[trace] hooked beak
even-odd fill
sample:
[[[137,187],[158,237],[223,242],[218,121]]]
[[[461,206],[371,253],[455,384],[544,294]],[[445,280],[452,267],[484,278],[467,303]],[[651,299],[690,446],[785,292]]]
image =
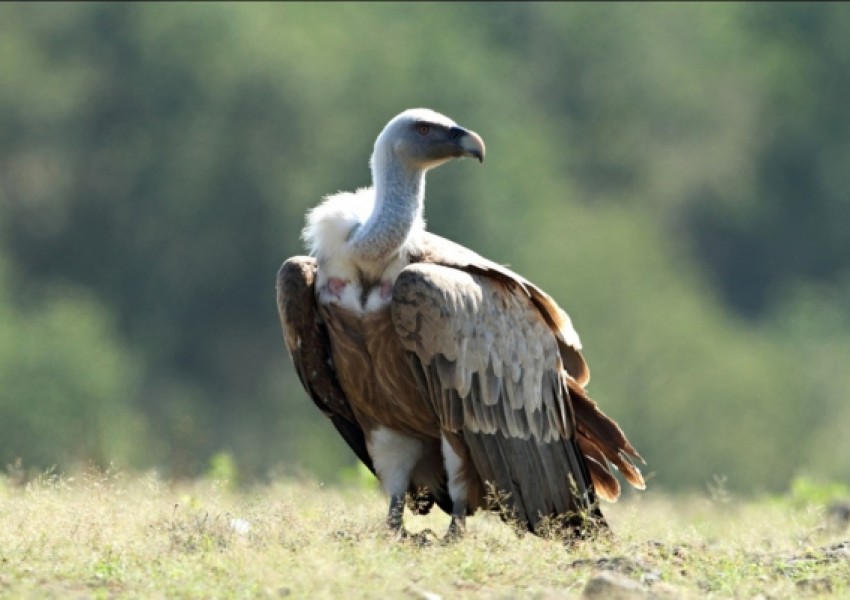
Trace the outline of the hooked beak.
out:
[[[485,154],[485,145],[481,137],[473,131],[464,129],[459,127],[452,128],[453,137],[460,152],[460,156],[465,156],[477,158],[482,164]]]

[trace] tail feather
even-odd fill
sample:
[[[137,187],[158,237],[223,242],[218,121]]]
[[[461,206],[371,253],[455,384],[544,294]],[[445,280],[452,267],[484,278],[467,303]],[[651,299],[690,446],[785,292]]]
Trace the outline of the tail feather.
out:
[[[578,442],[579,446],[586,459],[594,489],[599,497],[609,502],[615,502],[620,493],[620,486],[617,480],[608,469],[607,463],[604,456],[597,446],[586,437],[578,436]]]
[[[645,489],[645,483],[642,475],[631,459],[646,462],[629,442],[617,423],[602,412],[577,381],[566,375],[566,381],[572,402],[576,420],[578,437],[582,450],[589,459],[591,472],[596,486],[598,480],[601,490],[599,495],[606,498],[606,491],[614,496],[607,500],[615,500],[619,495],[619,484],[615,487],[610,484],[610,480],[614,479],[609,467],[608,462],[620,471],[628,483],[640,490]]]

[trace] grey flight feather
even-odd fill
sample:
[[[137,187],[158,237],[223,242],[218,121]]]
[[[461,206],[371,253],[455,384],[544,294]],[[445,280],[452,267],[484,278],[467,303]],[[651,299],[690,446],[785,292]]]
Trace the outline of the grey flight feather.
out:
[[[395,284],[391,309],[394,326],[404,346],[425,376],[419,378],[422,396],[431,403],[442,428],[462,435],[481,479],[495,485],[498,491],[508,494],[507,504],[515,517],[534,531],[545,516],[574,515],[580,522],[581,514],[599,517],[589,471],[579,456],[575,423],[569,405],[570,399],[562,374],[564,369],[557,338],[529,296],[517,285],[509,286],[493,278],[439,265],[418,263],[403,269]]]

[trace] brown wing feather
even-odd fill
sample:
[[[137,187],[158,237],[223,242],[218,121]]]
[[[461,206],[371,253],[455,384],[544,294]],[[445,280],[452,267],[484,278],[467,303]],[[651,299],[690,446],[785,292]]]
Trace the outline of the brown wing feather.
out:
[[[276,288],[277,303],[284,339],[296,371],[302,384],[314,403],[331,421],[334,426],[356,455],[374,474],[375,470],[367,449],[364,432],[354,415],[349,402],[339,382],[332,357],[328,331],[315,302],[314,284],[317,267],[315,258],[298,256],[286,260],[278,272]],[[423,493],[413,484],[409,490],[409,508],[420,514],[427,514],[435,502],[446,512],[451,512],[451,501],[447,494],[440,491]]]
[[[617,468],[631,485],[638,489],[644,489],[645,483],[639,469],[633,464],[632,458],[644,462],[639,453],[633,448],[617,423],[601,411],[596,404],[579,384],[565,376],[576,417],[579,438],[585,438],[594,445],[607,460]],[[607,468],[606,460],[599,463]]]
[[[278,310],[285,342],[296,371],[303,386],[315,404],[330,420],[361,461],[374,473],[374,468],[366,448],[364,433],[356,421],[346,398],[340,386],[332,365],[328,335],[318,316],[313,289],[317,266],[315,258],[297,255],[285,261],[278,272],[276,291]]]
[[[578,443],[581,450],[587,460],[594,488],[599,496],[609,502],[614,502],[619,497],[620,491],[620,484],[610,471],[606,460],[604,456],[597,446],[587,438],[579,434],[578,439]]]
[[[505,283],[505,278],[420,262],[404,269],[397,280],[393,292],[392,317],[403,345],[420,367],[420,390],[432,405],[443,428],[462,435],[481,480],[507,494],[507,511],[532,530],[537,530],[545,517],[563,518],[571,528],[582,527],[588,514],[601,521],[587,465],[577,443],[568,392],[562,378],[563,364],[558,340],[549,323],[521,283]]]

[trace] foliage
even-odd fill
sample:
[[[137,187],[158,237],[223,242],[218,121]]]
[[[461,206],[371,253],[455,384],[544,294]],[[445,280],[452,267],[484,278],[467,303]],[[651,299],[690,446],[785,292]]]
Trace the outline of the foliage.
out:
[[[53,289],[49,298],[36,305],[17,307],[6,292],[7,274],[0,269],[0,337],[0,440],[0,464],[46,465],[96,462],[104,466],[114,460],[126,465],[137,464],[141,457],[137,449],[144,432],[137,422],[136,410],[132,403],[139,367],[133,355],[116,336],[103,306],[83,293]]]
[[[206,475],[211,480],[216,481],[225,486],[232,487],[236,486],[238,482],[238,470],[233,456],[227,452],[218,452],[211,457],[209,466]]]
[[[826,505],[832,502],[850,499],[850,486],[836,482],[819,482],[807,477],[797,477],[792,482],[790,492],[790,497],[792,501],[800,505]]]
[[[648,462],[649,485],[681,490],[701,489],[717,474],[735,491],[781,491],[797,475],[850,478],[846,430],[850,325],[845,308],[848,287],[847,182],[850,41],[844,34],[850,10],[843,4],[357,4],[12,4],[0,5],[0,254],[15,276],[4,283],[0,371],[16,383],[8,420],[27,421],[27,435],[0,438],[0,455],[43,466],[85,458],[128,457],[176,476],[204,474],[223,455],[243,484],[276,473],[312,472],[325,481],[346,478],[354,458],[302,392],[284,351],[273,300],[274,274],[284,258],[303,251],[299,238],[304,212],[325,194],[368,184],[367,161],[375,135],[391,116],[410,106],[432,106],[481,133],[488,145],[487,162],[446,165],[429,176],[427,215],[430,229],[513,267],[546,289],[569,311],[582,335],[592,370],[591,394],[623,427]],[[117,413],[98,421],[103,442],[82,441],[85,407]],[[36,397],[52,408],[33,416]]]

